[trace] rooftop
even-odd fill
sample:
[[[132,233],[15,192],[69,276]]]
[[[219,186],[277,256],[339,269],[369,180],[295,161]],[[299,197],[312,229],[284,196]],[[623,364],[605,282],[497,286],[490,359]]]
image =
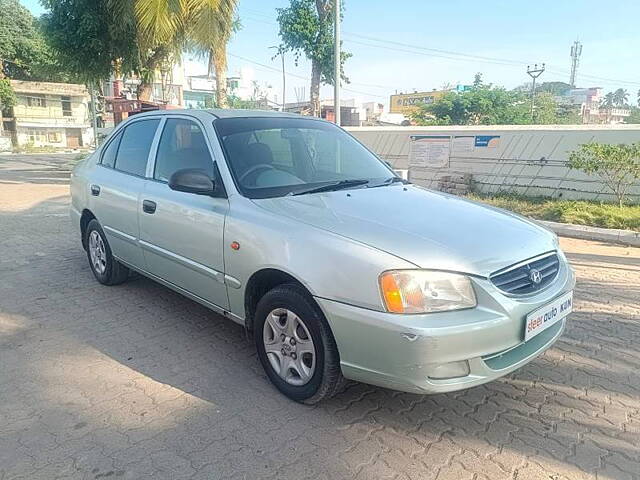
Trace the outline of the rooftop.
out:
[[[83,96],[88,95],[88,91],[85,85],[79,84],[44,82],[39,82],[19,80],[11,80],[11,84],[15,93],[27,93],[48,94],[52,94],[70,96]]]

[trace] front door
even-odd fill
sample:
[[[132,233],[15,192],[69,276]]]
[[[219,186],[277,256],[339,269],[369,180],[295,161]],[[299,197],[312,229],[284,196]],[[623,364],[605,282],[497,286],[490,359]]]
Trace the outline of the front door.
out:
[[[153,206],[153,212],[148,208],[140,213],[140,241],[148,272],[222,308],[228,308],[228,300],[224,278],[223,247],[224,219],[228,209],[228,200],[170,190],[168,180],[175,171],[186,168],[203,168],[213,179],[214,175],[214,162],[202,128],[196,121],[185,117],[173,117],[166,120],[159,142],[153,172],[147,172],[153,179],[146,182],[142,201]]]
[[[67,147],[73,148],[77,148],[82,146],[82,139],[81,130],[76,128],[67,128],[66,133]]]
[[[122,261],[139,268],[144,268],[144,260],[138,241],[139,234],[138,219],[141,202],[140,197],[143,192],[145,184],[145,174],[152,142],[159,123],[159,119],[148,119],[131,123],[111,138],[103,151],[100,161],[100,168],[95,169],[90,181],[90,207],[105,232],[113,254]]]

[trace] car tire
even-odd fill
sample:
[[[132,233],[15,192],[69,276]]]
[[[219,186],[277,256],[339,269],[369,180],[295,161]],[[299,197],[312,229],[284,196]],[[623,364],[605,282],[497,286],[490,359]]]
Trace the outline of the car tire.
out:
[[[341,371],[339,355],[334,337],[322,312],[310,295],[301,286],[294,284],[283,284],[272,289],[261,298],[256,307],[254,326],[254,337],[259,359],[269,378],[279,391],[294,401],[310,405],[317,403],[336,394],[345,381]],[[299,340],[288,353],[283,350],[291,340]],[[310,351],[314,352],[315,358],[310,362]],[[274,336],[273,332],[279,332],[278,338]],[[283,364],[288,368],[284,373]]]
[[[115,285],[120,284],[127,280],[129,273],[129,269],[114,258],[112,252],[105,235],[98,221],[94,219],[88,223],[85,233],[85,244],[90,267],[96,279],[103,285]]]

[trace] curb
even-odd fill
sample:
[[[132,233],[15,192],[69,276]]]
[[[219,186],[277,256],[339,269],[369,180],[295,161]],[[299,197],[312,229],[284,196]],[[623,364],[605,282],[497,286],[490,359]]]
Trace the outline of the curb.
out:
[[[533,220],[552,230],[560,236],[589,240],[600,241],[640,247],[640,232],[618,229],[608,229],[604,228],[562,223],[547,221]]]

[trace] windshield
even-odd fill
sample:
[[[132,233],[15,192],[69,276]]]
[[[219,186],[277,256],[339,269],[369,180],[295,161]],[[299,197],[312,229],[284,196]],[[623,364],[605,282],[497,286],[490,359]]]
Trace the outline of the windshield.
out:
[[[328,122],[307,119],[306,118],[228,118],[215,120],[214,125],[221,142],[235,182],[242,194],[250,198],[265,198],[296,194],[308,194],[342,188],[360,188],[382,182],[394,176],[393,171],[384,163],[343,130]]]

